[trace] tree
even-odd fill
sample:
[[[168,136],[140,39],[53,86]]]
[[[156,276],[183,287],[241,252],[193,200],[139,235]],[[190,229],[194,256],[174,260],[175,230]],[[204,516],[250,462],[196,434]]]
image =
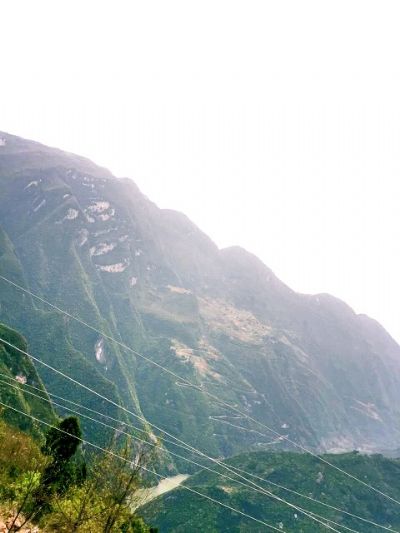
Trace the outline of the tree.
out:
[[[150,529],[143,521],[134,514],[133,508],[137,508],[141,501],[144,501],[146,494],[143,489],[144,483],[141,473],[144,466],[147,468],[152,461],[155,453],[153,446],[136,445],[132,439],[127,438],[121,443],[114,439],[108,449],[102,454],[95,454],[88,462],[88,468],[87,477],[81,486],[73,486],[64,495],[54,494],[52,502],[52,512],[50,516],[46,516],[46,526],[50,531],[65,532],[97,532],[110,533],[116,531],[127,533],[150,533]]]
[[[57,428],[51,428],[46,435],[46,441],[41,451],[46,455],[52,456],[55,462],[61,463],[66,462],[74,455],[81,441],[82,434],[78,418],[73,416],[71,416],[64,419],[59,423]]]
[[[31,438],[27,435],[0,420],[0,500],[6,502],[11,515],[6,526],[11,530],[16,531],[25,525],[28,520],[27,516],[35,507],[35,495],[40,483],[41,476],[49,460],[41,454],[40,449]]]
[[[86,468],[84,464],[79,465],[72,460],[81,442],[82,433],[80,427],[79,420],[75,417],[71,416],[64,419],[59,423],[57,428],[51,428],[47,434],[45,443],[41,451],[52,459],[50,463],[43,472],[42,483],[42,487],[45,492],[51,492],[62,493],[74,482],[78,481],[84,474]]]
[[[84,478],[86,474],[86,466],[84,462],[78,462],[73,460],[80,444],[82,435],[80,427],[79,420],[74,416],[64,418],[57,427],[51,428],[46,435],[46,440],[41,450],[43,454],[49,458],[49,462],[43,471],[39,485],[34,494],[34,505],[29,514],[29,519],[39,519],[45,514],[50,512],[51,508],[51,500],[54,494],[62,494],[66,492],[71,485],[81,482]]]

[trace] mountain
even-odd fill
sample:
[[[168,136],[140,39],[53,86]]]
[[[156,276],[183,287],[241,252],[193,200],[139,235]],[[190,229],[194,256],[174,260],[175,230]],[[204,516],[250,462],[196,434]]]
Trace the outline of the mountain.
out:
[[[26,288],[168,369],[202,388],[194,389],[129,351],[0,279],[0,320],[21,332],[29,343],[31,353],[116,402],[210,454],[225,457],[247,450],[278,449],[288,445],[274,434],[214,401],[207,393],[213,394],[292,440],[320,451],[393,449],[399,447],[400,381],[400,347],[377,322],[363,315],[357,315],[346,304],[329,295],[299,295],[285,285],[257,257],[237,246],[221,250],[183,214],[160,208],[145,197],[131,179],[118,178],[89,160],[0,132],[0,275]],[[36,368],[47,389],[124,421],[121,411],[37,364]],[[83,423],[86,435],[101,443],[110,438],[101,428]]]
[[[257,452],[241,455],[227,461],[228,466],[243,469],[271,482],[285,487],[326,504],[336,506],[336,510],[275,487],[258,479],[251,479],[260,486],[291,503],[337,523],[339,527],[331,523],[334,530],[345,531],[340,526],[365,533],[375,533],[379,529],[370,523],[361,521],[337,510],[340,509],[381,525],[389,529],[398,530],[400,526],[400,514],[398,504],[388,500],[324,464],[309,455],[288,452],[282,453]],[[268,528],[222,506],[216,505],[180,487],[157,498],[141,509],[141,514],[159,528],[160,533],[181,533],[200,530],[209,533],[264,532]],[[184,485],[269,524],[285,531],[300,531],[304,533],[325,532],[328,528],[312,520],[299,511],[269,497],[205,471],[201,471],[188,479]],[[324,456],[328,461],[352,474],[363,478],[398,500],[400,496],[400,464],[398,460],[390,460],[379,455],[365,456],[354,453]]]

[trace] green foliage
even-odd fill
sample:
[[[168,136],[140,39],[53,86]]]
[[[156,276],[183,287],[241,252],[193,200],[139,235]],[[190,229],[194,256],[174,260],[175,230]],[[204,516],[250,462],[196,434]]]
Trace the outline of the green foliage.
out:
[[[41,453],[37,443],[33,441],[32,437],[24,433],[0,420],[0,503],[1,507],[6,508],[13,513],[15,519],[18,519],[22,513],[28,513],[35,508],[36,502],[36,492],[40,487],[42,479],[42,474],[47,464],[47,460]]]
[[[49,423],[55,423],[56,417],[44,386],[31,360],[21,352],[0,341],[0,382],[0,400],[9,405],[43,420]],[[0,406],[0,416],[17,427],[38,437],[43,436],[43,426],[21,414],[9,409]],[[23,351],[27,351],[27,345],[25,339],[16,331],[0,323],[0,337]],[[23,385],[15,381],[16,376],[39,389],[36,393],[43,397],[43,401],[25,393]]]
[[[32,438],[14,427],[5,423],[5,421],[0,420],[0,500],[5,499],[13,501],[21,495],[22,489],[27,484],[27,478],[34,478],[36,483],[45,464],[46,460],[41,453],[39,448]]]
[[[158,533],[158,528],[148,527],[144,521],[144,520],[136,516],[132,516],[120,526],[121,533]]]
[[[42,479],[41,473],[38,471],[29,471],[25,472],[17,478],[13,485],[14,494],[17,501],[22,501],[27,492],[31,490],[34,492],[38,490],[40,486]]]
[[[73,459],[80,444],[81,431],[78,419],[75,417],[68,417],[63,420],[55,427],[51,428],[46,435],[46,442],[42,448],[42,452],[51,459],[49,463],[44,469],[41,479],[40,485],[35,492],[35,507],[39,510],[35,511],[35,516],[39,517],[51,511],[51,497],[55,494],[62,494],[67,492],[69,487],[77,483],[81,477],[81,472],[87,468],[83,467]]]
[[[397,530],[400,526],[400,513],[398,505],[309,455],[286,452],[282,453],[270,453],[261,452],[237,456],[227,461],[228,465],[249,471],[262,478],[383,525]],[[210,502],[180,487],[149,503],[141,511],[142,517],[159,527],[161,533],[181,533],[198,529],[211,533],[238,533],[244,531],[265,531],[264,527],[231,511]],[[185,484],[207,495],[278,528],[281,522],[285,531],[298,531],[304,533],[325,532],[326,528],[286,505],[234,482],[202,470],[187,480]],[[400,461],[387,459],[380,455],[367,456],[356,453],[323,456],[331,463],[399,500],[400,496]],[[377,528],[341,513],[257,479],[248,478],[269,491],[293,504],[364,533],[375,533]]]
[[[54,463],[63,463],[68,461],[75,453],[81,441],[82,432],[81,431],[79,422],[77,418],[73,416],[71,416],[64,419],[58,424],[57,428],[51,428],[46,435],[46,441],[42,449],[43,454],[52,456]]]
[[[76,452],[77,438],[57,438],[54,431],[48,431],[46,443],[42,448],[47,454],[42,453],[36,443],[29,436],[0,420],[0,510],[11,514],[18,523],[27,521],[39,523],[44,532],[116,533],[120,532],[141,533],[155,533],[155,529],[149,528],[144,521],[133,513],[132,506],[137,506],[142,499],[141,490],[144,484],[140,474],[140,467],[153,461],[154,453],[152,449],[134,447],[130,441],[115,442],[109,449],[110,453],[94,454],[90,459],[85,476],[78,478],[76,468],[79,464],[73,462]],[[61,421],[59,427],[77,437],[81,434],[78,422],[72,418]],[[121,454],[123,461],[116,456]]]
[[[79,485],[73,485],[65,494],[54,494],[51,503],[51,511],[45,518],[44,523],[49,531],[65,532],[78,531],[83,533],[97,531],[105,533],[120,532],[151,533],[151,531],[142,519],[133,514],[132,508],[137,506],[143,499],[142,488],[144,484],[141,475],[141,467],[152,461],[153,452],[149,450],[136,446],[129,440],[119,445],[115,440],[108,451],[112,453],[96,454],[91,460],[86,479]],[[136,461],[131,462],[134,456]]]

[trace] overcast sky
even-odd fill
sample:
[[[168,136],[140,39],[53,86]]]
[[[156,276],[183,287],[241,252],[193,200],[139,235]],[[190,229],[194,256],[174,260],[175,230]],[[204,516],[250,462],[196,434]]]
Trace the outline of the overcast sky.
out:
[[[112,170],[116,175],[133,177],[144,193],[161,206],[182,210],[222,247],[238,243],[258,255],[284,281],[299,292],[329,292],[348,302],[355,310],[375,317],[400,341],[400,60],[399,1],[262,0],[224,1],[70,1],[2,1],[0,20],[1,49],[0,76],[0,129],[85,155]]]

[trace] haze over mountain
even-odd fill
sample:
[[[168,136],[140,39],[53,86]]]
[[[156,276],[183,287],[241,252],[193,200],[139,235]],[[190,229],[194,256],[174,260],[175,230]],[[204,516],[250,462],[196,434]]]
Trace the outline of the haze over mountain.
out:
[[[221,247],[238,244],[253,252],[293,289],[306,293],[329,292],[349,303],[356,311],[376,318],[400,342],[398,295],[400,291],[400,255],[399,251],[400,141],[400,74],[396,50],[400,49],[399,4],[392,0],[382,3],[356,1],[327,4],[314,0],[279,2],[206,2],[195,4],[177,0],[168,3],[118,2],[118,6],[91,1],[60,4],[47,0],[7,2],[2,9],[1,33],[11,52],[1,57],[7,82],[0,85],[1,129],[87,156],[121,176],[132,177],[142,191],[160,206],[184,212]]]
[[[210,392],[294,441],[318,450],[387,449],[399,447],[400,347],[378,323],[364,315],[357,315],[344,302],[325,294],[312,296],[298,294],[285,285],[258,258],[239,247],[220,249],[182,213],[159,208],[144,196],[130,179],[116,177],[87,159],[0,132],[0,274],[39,295],[201,387],[203,392],[188,386],[126,350],[0,280],[0,321],[23,333],[33,353],[49,363],[210,454],[228,456],[243,450],[281,448],[286,442],[213,401],[204,391]],[[46,370],[36,367],[48,391],[76,398],[98,408],[99,401]],[[97,427],[85,425],[87,434],[105,439]],[[117,411],[104,403],[100,407],[111,415],[121,417]]]

